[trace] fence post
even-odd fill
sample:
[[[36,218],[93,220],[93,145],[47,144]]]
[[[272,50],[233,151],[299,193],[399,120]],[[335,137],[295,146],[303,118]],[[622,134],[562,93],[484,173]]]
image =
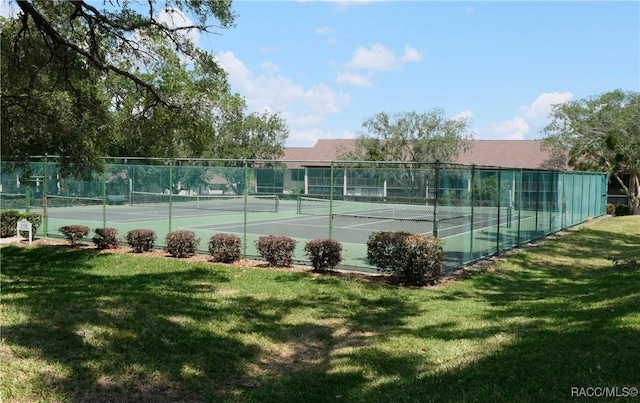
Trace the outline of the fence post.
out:
[[[102,184],[102,196],[103,216],[103,223],[102,227],[105,228],[106,226],[106,206],[107,202],[106,191],[106,185],[107,175],[106,173],[101,176],[103,177]]]
[[[439,161],[435,161],[435,193],[433,213],[433,231],[434,237],[438,238],[438,229],[437,212],[437,208],[439,200],[439,186],[440,170]],[[425,194],[426,198],[428,199],[428,194]]]
[[[470,252],[471,260],[475,260],[474,251],[473,252],[474,242],[474,214],[475,196],[474,185],[475,183],[476,169],[475,165],[472,165],[471,170],[470,195],[471,213],[470,228],[470,233],[469,231],[470,237]]]
[[[517,205],[518,205],[518,216],[517,237],[517,244],[520,245],[521,243],[521,224],[522,202],[522,198],[523,194],[522,185],[523,169],[520,169],[519,175],[519,179],[517,189],[514,189],[514,194],[519,188]],[[515,199],[515,193],[514,196]]]
[[[169,162],[169,221],[168,228],[169,234],[172,230],[172,206],[173,184],[173,160],[172,158]]]
[[[540,212],[540,169],[536,170],[536,177],[535,175],[536,181],[536,224],[534,232],[535,239],[539,238],[538,237],[538,216]]]
[[[501,203],[501,173],[502,171],[500,167],[498,169],[498,177],[497,192],[498,206],[497,221],[496,244],[496,253],[500,253],[500,235]]]
[[[44,173],[43,182],[42,201],[41,201],[43,209],[44,223],[44,236],[46,237],[48,234],[48,213],[47,204],[48,172],[48,160],[46,152],[44,158]]]
[[[249,180],[248,161],[244,159],[243,164],[244,176],[244,180],[243,203],[244,203],[243,210],[243,257],[246,258],[247,254],[247,244],[248,238],[247,234],[248,220],[248,188]]]
[[[25,194],[25,208],[27,213],[30,212],[30,201],[31,185],[29,185],[26,187]]]
[[[594,175],[593,174],[589,174],[589,190],[588,194],[591,196],[593,194],[592,191],[592,186],[591,186],[593,181],[592,179]],[[587,206],[587,218],[591,216],[591,207],[592,203],[590,201]],[[591,197],[587,198],[590,199],[590,198]]]
[[[329,239],[333,239],[333,210],[334,188],[334,164],[331,160],[330,167],[330,177],[329,200]]]
[[[558,203],[558,195],[556,190],[559,186],[553,186],[555,181],[557,184],[557,180],[556,171],[551,171],[548,175],[553,175],[548,182],[549,182],[549,191],[550,195],[549,199],[549,210],[555,210],[553,211],[549,211],[549,231],[547,231],[547,234],[553,234],[553,229],[554,213],[556,213],[558,209],[557,205]]]
[[[584,222],[584,215],[583,211],[584,203],[584,194],[585,196],[584,189],[584,179],[585,175],[586,174],[582,173],[580,174],[581,180],[581,185],[580,204],[580,222]]]

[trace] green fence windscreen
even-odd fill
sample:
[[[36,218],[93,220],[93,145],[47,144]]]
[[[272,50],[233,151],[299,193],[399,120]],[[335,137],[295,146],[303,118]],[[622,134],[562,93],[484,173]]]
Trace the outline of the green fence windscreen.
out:
[[[114,227],[122,238],[132,229],[151,229],[157,232],[158,246],[163,246],[166,234],[179,228],[194,231],[201,240],[200,249],[206,252],[209,238],[217,233],[237,234],[244,242],[243,250],[247,257],[257,257],[254,241],[264,235],[285,235],[298,240],[296,258],[302,262],[306,259],[302,252],[305,241],[329,237],[343,244],[343,266],[373,271],[366,258],[366,241],[374,231],[398,231],[431,234],[443,239],[447,271],[539,238],[606,213],[607,176],[602,173],[573,172],[469,166],[450,164],[402,164],[335,161],[331,162],[126,159],[108,159],[106,172],[85,180],[61,178],[55,157],[32,162],[30,179],[23,179],[23,171],[10,169],[3,161],[0,192],[0,207],[39,212],[43,215],[43,224],[38,231],[41,236],[59,236],[58,228],[65,225],[82,224],[93,228]]]

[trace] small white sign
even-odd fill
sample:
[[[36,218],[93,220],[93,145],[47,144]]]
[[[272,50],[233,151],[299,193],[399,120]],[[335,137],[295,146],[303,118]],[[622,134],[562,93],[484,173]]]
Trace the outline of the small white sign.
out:
[[[24,219],[23,219],[17,222],[17,235],[19,239],[20,237],[20,231],[28,231],[29,243],[29,245],[32,245],[32,237],[33,239],[32,232],[32,225],[28,220]]]

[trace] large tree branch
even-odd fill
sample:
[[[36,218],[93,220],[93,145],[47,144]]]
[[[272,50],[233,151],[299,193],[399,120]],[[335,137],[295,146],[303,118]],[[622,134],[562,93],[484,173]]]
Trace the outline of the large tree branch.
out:
[[[103,71],[111,71],[132,81],[137,85],[147,90],[158,103],[172,107],[157,91],[153,86],[135,75],[112,64],[106,62],[90,52],[71,42],[62,37],[52,25],[27,1],[20,1],[18,4],[25,14],[30,16],[40,31],[45,33],[50,40],[56,45],[64,47],[84,57],[97,68]]]

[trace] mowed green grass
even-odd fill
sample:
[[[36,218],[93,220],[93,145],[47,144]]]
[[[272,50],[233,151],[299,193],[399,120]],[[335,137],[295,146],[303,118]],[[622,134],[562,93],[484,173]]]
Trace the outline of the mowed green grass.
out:
[[[572,388],[605,387],[640,387],[640,268],[615,269],[611,259],[640,260],[640,216],[607,220],[501,259],[485,272],[437,287],[404,289],[351,279],[284,270],[229,267],[130,254],[109,254],[59,247],[2,247],[1,252],[2,333],[0,354],[2,402],[146,401],[151,402],[431,402],[533,402],[572,401]]]

